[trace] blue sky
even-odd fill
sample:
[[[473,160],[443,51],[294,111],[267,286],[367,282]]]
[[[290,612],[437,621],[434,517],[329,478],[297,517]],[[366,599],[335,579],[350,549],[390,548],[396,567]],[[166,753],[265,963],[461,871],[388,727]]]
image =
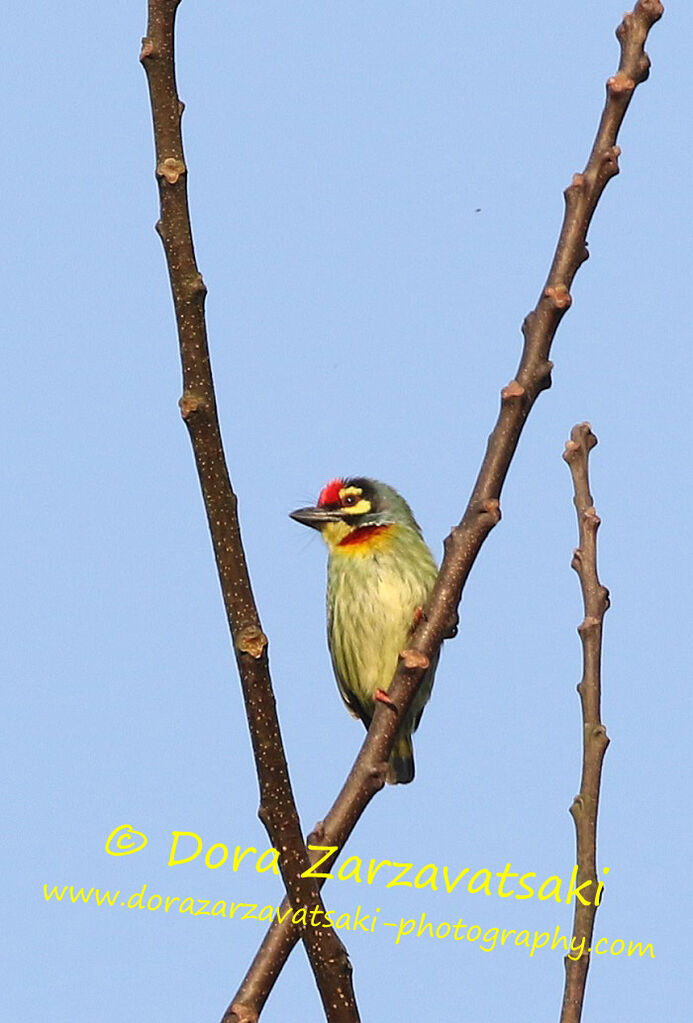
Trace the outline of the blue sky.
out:
[[[4,390],[6,694],[4,867],[8,972],[4,996],[14,1020],[217,1020],[264,933],[262,923],[44,901],[43,884],[268,904],[281,899],[279,879],[252,866],[167,865],[173,830],[197,832],[205,844],[266,848],[244,715],[189,444],[177,411],[180,377],[166,267],[154,227],[157,205],[148,96],[137,54],[146,23],[144,4],[10,5],[1,69],[7,139],[0,172],[5,203],[4,323],[9,342]],[[436,555],[467,500],[498,405],[520,357],[520,325],[544,282],[562,214],[562,190],[585,161],[619,51],[612,33],[623,11],[615,4],[411,2],[184,3],[178,18],[178,68],[197,255],[208,289],[208,324],[221,418],[255,590],[267,633],[278,706],[302,823],[309,830],[331,804],[363,737],[336,694],[324,638],[324,553],[321,542],[287,517],[337,474],[373,474],[407,496]],[[609,870],[597,935],[652,943],[656,958],[593,958],[585,1021],[688,1019],[690,679],[690,125],[690,10],[673,3],[649,40],[653,75],[637,92],[622,131],[621,175],[609,185],[589,235],[592,257],[579,273],[554,349],[554,384],[533,411],[503,496],[503,521],[486,543],[464,594],[459,637],[444,648],[434,694],[416,739],[417,781],[380,794],[351,838],[346,855],[463,868],[570,876],[575,845],[568,808],[579,782],[580,596],[569,558],[577,540],[569,473],[560,456],[572,424],[588,418],[601,442],[592,457],[592,484],[600,516],[600,572],[613,597],[605,632],[603,712],[610,736],[602,792],[598,863]],[[561,952],[412,937],[395,946],[392,930],[346,933],[363,1020],[402,1021],[424,1006],[430,1018],[522,1022],[558,1018],[563,979]],[[572,910],[550,901],[387,887],[334,881],[323,892],[331,909],[471,925],[568,933]],[[262,1020],[319,1020],[322,1012],[304,954],[298,948],[275,989]],[[103,849],[109,832],[126,823],[149,836],[143,852],[115,859]]]

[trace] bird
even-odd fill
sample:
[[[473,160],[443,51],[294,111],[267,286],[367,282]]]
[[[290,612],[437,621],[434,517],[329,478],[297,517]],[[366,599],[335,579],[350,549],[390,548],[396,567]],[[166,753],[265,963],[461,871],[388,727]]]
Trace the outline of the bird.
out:
[[[437,576],[438,568],[407,502],[394,488],[374,479],[359,476],[333,479],[322,488],[316,505],[291,511],[291,519],[319,531],[328,548],[327,591],[327,634],[329,651],[339,691],[347,709],[369,729],[377,700],[394,706],[387,694],[400,655],[420,618]],[[428,668],[396,738],[385,779],[391,784],[407,784],[413,780],[415,771],[412,738],[430,696],[438,659],[437,654]]]

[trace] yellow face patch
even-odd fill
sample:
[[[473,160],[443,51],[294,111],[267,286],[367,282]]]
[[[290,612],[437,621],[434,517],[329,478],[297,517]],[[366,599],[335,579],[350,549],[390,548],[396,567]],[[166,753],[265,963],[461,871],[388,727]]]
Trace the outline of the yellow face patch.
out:
[[[348,515],[359,515],[366,514],[372,510],[372,506],[370,501],[364,498],[357,500],[362,497],[362,489],[354,486],[351,486],[340,489],[339,493],[339,497],[342,504],[341,513]]]
[[[329,522],[321,529],[321,534],[326,543],[331,550],[340,544],[342,540],[354,531],[354,527],[342,522]]]
[[[342,502],[346,497],[351,496],[358,497],[362,496],[362,489],[354,486],[350,486],[345,488],[340,489],[338,496]]]
[[[353,515],[355,516],[365,514],[371,511],[372,507],[371,502],[364,498],[359,501],[355,504],[350,506],[345,506],[341,509],[341,513],[345,515]]]

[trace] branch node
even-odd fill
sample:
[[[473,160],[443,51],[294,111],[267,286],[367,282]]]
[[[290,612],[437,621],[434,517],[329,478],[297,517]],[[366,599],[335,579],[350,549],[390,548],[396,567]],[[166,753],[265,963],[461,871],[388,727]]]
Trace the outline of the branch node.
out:
[[[571,437],[566,443],[563,455],[563,459],[572,466],[579,452],[584,451],[585,455],[597,445],[598,441],[597,437],[591,432],[591,426],[589,422],[584,422],[573,427],[571,431]]]
[[[492,526],[495,526],[501,519],[501,513],[499,501],[495,498],[489,498],[478,503],[477,512],[480,515],[487,515],[491,520]]]
[[[590,422],[585,422],[576,427],[579,433],[584,439],[588,452],[598,445],[598,437],[592,432]]]
[[[258,1023],[259,1015],[252,1007],[236,1002],[234,1002],[229,1008],[225,1014],[224,1019],[224,1023]]]
[[[587,633],[592,630],[597,629],[601,624],[601,619],[594,616],[585,616],[582,622],[578,625],[577,630],[580,635]]]
[[[324,820],[320,820],[316,824],[311,832],[308,836],[306,844],[309,845],[313,845],[321,843],[325,837],[325,824]]]
[[[443,634],[443,639],[452,639],[457,635],[459,622],[459,614],[456,608],[452,613],[445,627]]]
[[[373,765],[368,772],[368,777],[373,787],[374,792],[380,791],[385,785],[389,769],[389,765],[386,761],[382,761]]]
[[[452,557],[452,552],[458,544],[462,544],[464,541],[464,531],[460,525],[461,524],[455,524],[450,529],[448,534],[443,541],[444,553],[446,557]]]
[[[537,378],[536,388],[538,393],[551,388],[552,384],[552,372],[554,365],[551,360],[545,359],[538,364],[536,376]]]
[[[186,391],[179,400],[179,406],[183,420],[187,421],[191,415],[204,407],[206,403],[203,397],[192,392]]]
[[[604,154],[603,159],[602,166],[608,177],[612,177],[618,175],[620,170],[618,160],[621,154],[621,150],[619,146],[615,145],[608,148]]]
[[[583,798],[578,794],[574,799],[569,809],[570,813],[573,817],[575,819],[584,812],[584,803]]]
[[[182,290],[185,298],[190,300],[200,295],[206,296],[208,291],[202,275],[199,271],[195,271],[186,278],[184,282],[185,286]]]
[[[139,60],[144,64],[147,59],[153,56],[155,51],[153,41],[147,37],[143,37],[141,49],[139,56]]]
[[[661,18],[664,12],[663,4],[658,0],[639,0],[634,11],[627,12],[616,30],[616,36],[624,52],[629,42],[634,42],[642,48],[649,29]],[[637,39],[632,38],[637,32]],[[643,23],[638,25],[639,19]]]
[[[636,84],[634,80],[621,71],[619,71],[607,80],[607,90],[611,96],[617,96],[625,94],[629,94],[634,91]]]
[[[564,284],[557,284],[559,285],[547,287],[544,292],[544,296],[550,300],[554,308],[560,310],[569,308],[572,302],[571,296],[567,288]]]
[[[400,658],[405,668],[409,670],[426,670],[430,665],[430,659],[424,654],[413,648],[408,648],[400,652]]]
[[[589,506],[583,513],[583,517],[586,527],[592,531],[596,532],[601,523],[601,519],[597,514],[594,506]]]
[[[580,197],[585,191],[587,183],[586,177],[584,173],[575,173],[572,177],[570,185],[566,187],[563,193],[566,205],[571,205],[576,203]]]
[[[171,185],[176,184],[181,177],[186,173],[186,167],[184,163],[181,159],[174,157],[168,157],[162,161],[157,165],[156,172],[157,177],[165,179]]]
[[[639,6],[645,15],[647,20],[647,27],[648,29],[661,18],[664,12],[663,4],[658,0],[640,0]]]
[[[525,388],[514,378],[507,386],[502,389],[501,394],[501,399],[504,403],[508,403],[513,400],[525,398],[526,392]]]
[[[259,659],[262,655],[268,643],[267,638],[260,628],[254,625],[249,625],[239,630],[236,642],[237,649],[242,653],[248,654],[255,659]]]
[[[609,743],[609,739],[607,733],[606,726],[600,723],[592,728],[591,735],[594,739],[602,739],[605,749]]]
[[[649,56],[643,51],[638,61],[637,68],[637,82],[641,83],[647,80],[650,71],[651,63]]]
[[[526,342],[527,341],[536,323],[536,310],[531,310],[525,317],[522,324],[521,331]]]

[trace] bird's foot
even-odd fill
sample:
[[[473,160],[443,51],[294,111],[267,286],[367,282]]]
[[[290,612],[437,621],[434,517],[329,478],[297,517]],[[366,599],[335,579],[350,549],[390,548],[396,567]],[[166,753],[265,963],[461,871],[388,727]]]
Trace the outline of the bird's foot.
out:
[[[422,606],[415,607],[413,618],[412,627],[412,632],[416,629],[421,621],[426,619],[426,615]]]
[[[374,700],[383,703],[395,711],[397,711],[397,707],[384,689],[378,687],[374,694]]]
[[[386,761],[375,764],[371,769],[369,773],[373,784],[374,791],[378,791],[384,787],[386,782],[389,769],[389,763]]]

